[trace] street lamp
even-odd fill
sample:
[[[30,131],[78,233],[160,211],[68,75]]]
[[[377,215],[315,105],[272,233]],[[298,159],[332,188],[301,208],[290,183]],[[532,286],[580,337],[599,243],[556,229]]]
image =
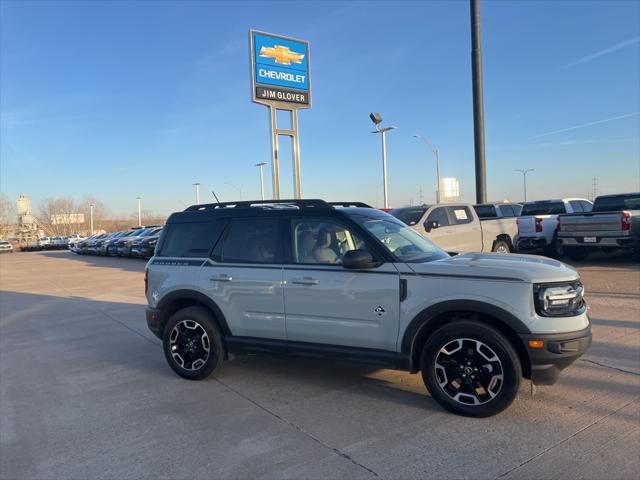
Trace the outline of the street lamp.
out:
[[[387,163],[386,140],[386,132],[396,129],[396,127],[392,126],[381,128],[378,125],[382,122],[382,118],[380,114],[375,112],[370,113],[370,118],[375,126],[376,130],[375,130],[370,133],[377,133],[381,134],[382,144],[383,177],[383,192],[384,208],[387,209],[389,208],[388,198],[387,181]]]
[[[534,169],[516,169],[513,171],[523,174],[524,197],[524,199],[525,203],[527,200],[527,194],[526,177],[527,173],[535,171]]]
[[[436,161],[436,172],[437,180],[436,199],[436,203],[439,204],[440,202],[440,182],[439,159],[439,153],[438,149],[433,146],[429,141],[420,135],[417,134],[412,136],[415,138],[421,140],[429,147],[434,154]]]
[[[263,177],[263,167],[268,163],[264,162],[260,162],[260,163],[255,164],[255,166],[259,167],[260,178],[260,182],[261,200],[265,200],[264,192]]]
[[[94,230],[94,219],[93,214],[95,205],[94,204],[90,204],[90,236],[93,236]]]
[[[195,188],[196,204],[199,205],[200,203],[200,190],[199,192],[200,183],[198,182],[191,184],[196,187]]]
[[[140,227],[142,226],[141,217],[141,201],[142,197],[138,196],[137,198],[138,206],[138,226]]]
[[[224,182],[225,184],[230,186],[237,190],[239,193],[239,200],[242,200],[242,192],[241,188],[229,182]]]

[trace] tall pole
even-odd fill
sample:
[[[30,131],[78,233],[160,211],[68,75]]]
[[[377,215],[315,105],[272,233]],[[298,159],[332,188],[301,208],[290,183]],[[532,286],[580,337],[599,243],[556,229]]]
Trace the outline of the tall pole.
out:
[[[526,177],[527,173],[535,171],[534,169],[517,169],[514,171],[521,173],[523,176],[523,181],[524,199],[525,203],[527,200],[527,190]]]
[[[140,227],[142,226],[141,211],[141,198],[143,197],[137,197],[138,207],[138,226]]]
[[[259,167],[260,184],[261,200],[265,201],[264,189],[263,168],[266,164],[266,162],[261,162],[256,164],[254,165],[258,167]]]
[[[90,235],[93,236],[94,232],[94,219],[93,215],[94,209],[94,204],[90,204]]]
[[[197,182],[192,184],[195,186],[195,190],[196,204],[199,205],[200,203],[200,191],[199,186],[200,188],[200,183]]]
[[[436,173],[437,187],[435,192],[436,194],[436,203],[439,204],[440,202],[440,180],[439,157],[439,153],[438,149],[433,146],[428,140],[420,135],[417,134],[412,137],[422,140],[427,146],[434,154],[436,162]]]
[[[486,203],[487,195],[484,126],[483,89],[482,66],[481,38],[480,29],[480,0],[470,0],[471,20],[472,56],[473,111],[474,121],[475,174],[476,192],[476,203]]]
[[[386,131],[382,130],[381,134],[382,142],[382,150],[383,172],[383,203],[385,209],[389,208],[388,200],[387,179],[387,165],[386,142]]]

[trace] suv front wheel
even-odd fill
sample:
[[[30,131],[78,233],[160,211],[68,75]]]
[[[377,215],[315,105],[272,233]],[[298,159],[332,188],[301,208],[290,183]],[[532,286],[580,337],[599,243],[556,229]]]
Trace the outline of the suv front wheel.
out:
[[[197,307],[188,307],[178,311],[171,316],[164,329],[163,338],[163,350],[168,363],[177,374],[189,380],[200,380],[205,378],[215,371],[222,363],[225,353],[221,335],[217,326],[207,311]]]
[[[445,408],[455,413],[475,417],[485,417],[499,413],[511,404],[518,392],[522,372],[519,357],[510,343],[499,331],[483,323],[471,320],[463,320],[449,323],[436,330],[425,343],[421,358],[421,366],[423,379],[432,397]]]

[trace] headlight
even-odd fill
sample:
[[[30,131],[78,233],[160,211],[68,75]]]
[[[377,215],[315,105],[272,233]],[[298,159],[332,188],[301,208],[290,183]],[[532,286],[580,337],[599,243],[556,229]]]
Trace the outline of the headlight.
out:
[[[580,280],[571,282],[554,284],[542,284],[534,285],[534,300],[537,313],[542,316],[549,317],[576,316],[583,313],[586,309],[586,304],[584,300],[584,288]]]
[[[148,246],[153,246],[157,243],[157,239],[150,239],[147,243]]]

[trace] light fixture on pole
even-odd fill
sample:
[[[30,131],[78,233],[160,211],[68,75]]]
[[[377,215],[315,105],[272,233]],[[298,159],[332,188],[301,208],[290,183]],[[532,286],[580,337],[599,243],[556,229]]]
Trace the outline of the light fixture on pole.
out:
[[[239,193],[239,200],[242,200],[242,189],[239,187],[229,182],[224,182],[225,184],[230,186],[237,190]]]
[[[527,192],[526,177],[527,173],[535,171],[534,169],[516,169],[513,171],[521,173],[523,176],[524,197],[524,199],[525,203],[527,200]]]
[[[93,215],[94,213],[94,209],[95,205],[94,204],[90,204],[90,235],[93,236],[94,232],[94,219]]]
[[[440,180],[439,157],[439,153],[438,149],[433,146],[428,140],[420,135],[417,134],[412,136],[415,138],[421,140],[429,147],[434,154],[436,161],[436,174],[437,180],[436,199],[436,203],[439,204],[440,202]]]
[[[200,190],[199,192],[200,183],[198,182],[191,184],[196,187],[195,188],[196,203],[197,205],[200,204]]]
[[[137,198],[138,206],[138,226],[140,227],[142,226],[141,217],[141,201],[142,197],[138,196]]]
[[[260,180],[260,184],[261,200],[265,200],[264,190],[263,177],[263,167],[268,163],[264,162],[260,162],[260,163],[255,164],[255,166],[259,167]]]
[[[382,118],[380,114],[375,112],[370,113],[370,118],[375,126],[376,130],[375,130],[370,133],[377,133],[381,134],[382,144],[383,177],[383,200],[384,208],[387,209],[389,208],[388,196],[387,181],[387,163],[386,140],[386,132],[396,129],[396,126],[391,126],[380,128],[379,125],[382,121]]]

